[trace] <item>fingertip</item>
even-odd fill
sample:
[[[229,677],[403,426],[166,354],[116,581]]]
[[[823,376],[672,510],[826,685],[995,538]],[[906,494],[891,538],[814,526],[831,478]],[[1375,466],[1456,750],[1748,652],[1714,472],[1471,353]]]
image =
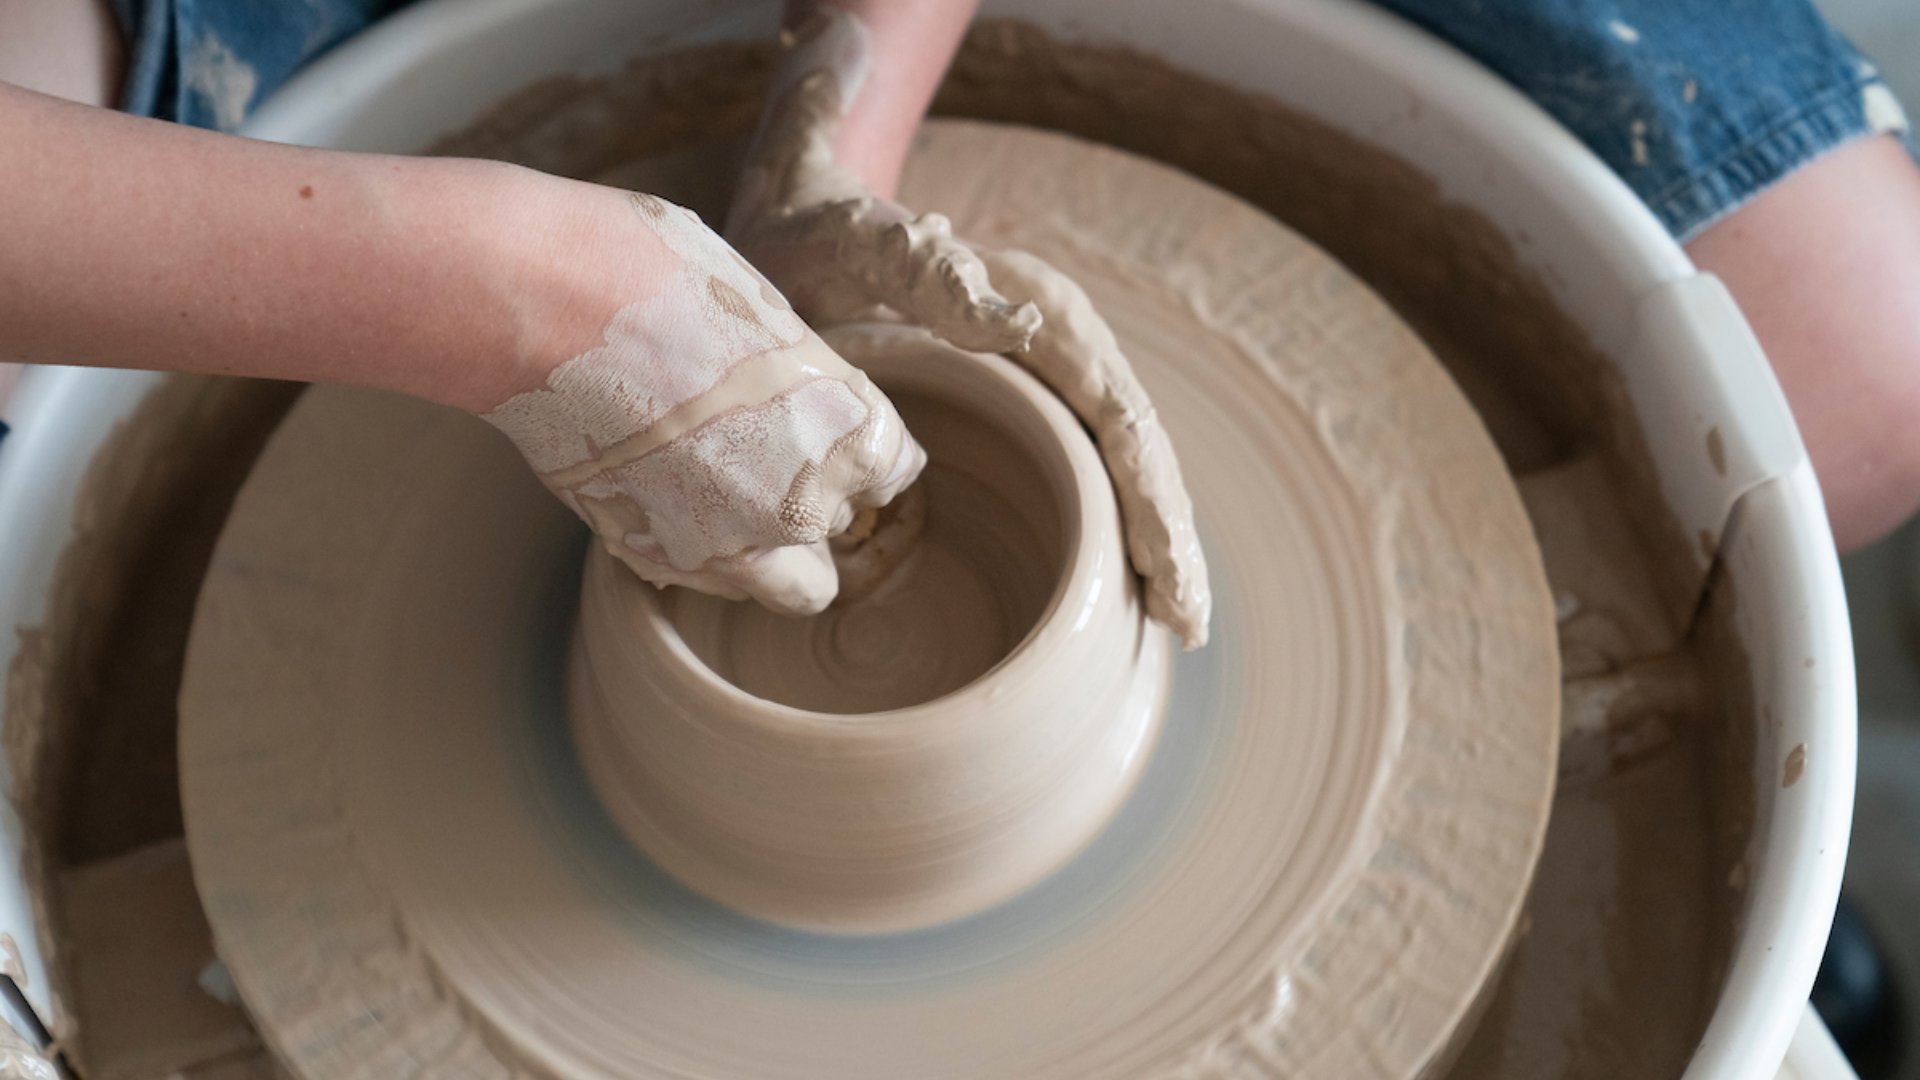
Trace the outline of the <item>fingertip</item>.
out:
[[[859,510],[863,508],[855,499],[849,499],[841,504],[836,508],[826,531],[828,537],[838,536],[846,531],[852,524],[856,518]]]
[[[902,445],[895,459],[894,467],[879,485],[888,492],[888,498],[914,483],[919,478],[927,463],[927,453],[915,438],[902,428]]]
[[[838,591],[838,574],[826,542],[820,541],[811,544],[783,547],[762,553],[740,564],[731,576],[752,598],[776,613],[794,616],[816,615],[831,604]]]
[[[928,461],[924,448],[909,434],[904,434],[904,441],[887,475],[864,489],[849,493],[848,504],[855,509],[870,509],[886,506],[919,479]]]
[[[903,490],[918,480],[927,466],[929,459],[924,447],[909,433],[906,437],[910,459],[907,468],[903,471],[899,489]]]

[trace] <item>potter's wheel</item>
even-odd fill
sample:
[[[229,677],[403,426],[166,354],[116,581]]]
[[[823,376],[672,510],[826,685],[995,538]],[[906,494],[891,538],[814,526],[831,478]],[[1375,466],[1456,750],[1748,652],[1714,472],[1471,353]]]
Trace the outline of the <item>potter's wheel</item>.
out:
[[[1551,604],[1525,515],[1502,462],[1471,409],[1418,341],[1344,270],[1267,217],[1169,169],[1058,136],[976,125],[930,125],[903,188],[909,204],[950,213],[962,236],[1036,251],[1079,280],[1114,324],[1183,455],[1219,599],[1212,647],[1177,661],[1162,730],[1131,796],[1087,849],[1032,890],[965,920],[900,935],[817,935],[749,920],[687,891],[634,852],[591,795],[568,734],[561,690],[585,536],[481,422],[400,398],[326,388],[308,392],[262,457],[223,536],[201,599],[181,702],[183,794],[197,877],[219,947],[267,1040],[300,1075],[877,1076],[1419,1075],[1442,1057],[1498,964],[1540,848],[1558,744],[1558,679]]]

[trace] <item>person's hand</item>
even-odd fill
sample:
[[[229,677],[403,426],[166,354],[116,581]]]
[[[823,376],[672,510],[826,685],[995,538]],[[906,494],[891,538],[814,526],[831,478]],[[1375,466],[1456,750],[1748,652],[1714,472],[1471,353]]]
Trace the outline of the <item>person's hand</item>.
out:
[[[948,220],[937,214],[917,215],[870,190],[872,182],[892,185],[911,125],[898,123],[899,103],[862,109],[890,72],[859,15],[821,4],[788,38],[729,216],[728,235],[815,326],[828,327],[885,312],[921,326],[963,350],[1007,354],[1048,384],[1093,432],[1115,484],[1132,564],[1146,583],[1146,611],[1194,648],[1206,642],[1212,600],[1189,499],[1171,442],[1111,331],[1080,287],[1049,264],[1024,252],[984,250],[954,236]],[[866,179],[841,160],[851,146],[871,165]],[[892,49],[925,48],[909,30],[897,32]],[[890,133],[875,138],[856,128],[864,115],[872,128]],[[911,69],[925,71],[924,55]],[[899,10],[881,6],[876,16]]]
[[[1205,558],[1194,523],[1193,508],[1172,443],[1144,387],[1139,383],[1111,328],[1076,281],[1038,257],[1015,249],[978,252],[995,285],[1011,300],[1032,305],[1044,319],[1030,343],[1008,354],[1052,389],[1091,431],[1113,480],[1131,565],[1144,581],[1146,614],[1175,632],[1188,650],[1206,644],[1211,610],[1211,594]]]
[[[733,599],[750,597],[780,612],[817,613],[835,597],[838,580],[826,540],[847,527],[857,510],[884,505],[917,477],[926,460],[884,395],[821,341],[769,283],[691,213],[657,198],[556,181],[578,205],[566,211],[583,223],[578,245],[539,253],[561,271],[534,276],[527,307],[558,324],[537,334],[567,340],[586,328],[593,339],[585,349],[535,347],[533,368],[550,363],[540,386],[518,393],[482,414],[514,441],[545,484],[589,524],[602,544],[641,577],[658,585],[682,585]]]
[[[592,526],[602,544],[645,579],[758,600],[785,612],[817,611],[836,595],[836,569],[825,542],[861,510],[886,502],[915,479],[925,458],[882,393],[819,340],[759,274],[692,215],[654,199],[493,162],[344,153],[242,139],[84,107],[0,84],[0,145],[19,149],[0,158],[0,357],[351,384],[404,393],[483,415],[509,435],[551,489]]]
[[[727,224],[728,238],[784,292],[811,324],[825,326],[849,322],[878,307],[888,308],[958,347],[980,352],[1006,352],[1025,345],[1041,323],[1032,305],[1011,305],[993,289],[973,247],[953,237],[949,223],[941,214],[916,215],[894,201],[874,195],[867,181],[840,163],[835,144],[853,107],[853,91],[867,82],[870,45],[864,22],[845,11],[822,8],[789,36],[763,121],[740,179]]]

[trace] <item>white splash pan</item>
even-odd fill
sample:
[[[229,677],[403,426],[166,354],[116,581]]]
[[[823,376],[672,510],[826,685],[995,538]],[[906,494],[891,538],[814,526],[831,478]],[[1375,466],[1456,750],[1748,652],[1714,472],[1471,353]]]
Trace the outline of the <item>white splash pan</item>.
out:
[[[1716,556],[1739,596],[1738,617],[1762,724],[1757,732],[1749,899],[1725,989],[1686,1076],[1691,1080],[1792,1075],[1814,1078],[1848,1075],[1805,1005],[1835,906],[1848,838],[1855,770],[1855,685],[1844,594],[1819,490],[1782,395],[1746,323],[1717,279],[1700,273],[1631,192],[1572,136],[1496,77],[1430,36],[1355,0],[1201,0],[1173,6],[1145,0],[987,0],[985,15],[1024,18],[1068,39],[1126,45],[1294,107],[1415,163],[1450,197],[1491,218],[1623,375],[1651,448],[1663,498],[1686,532],[1722,537],[1717,555],[1698,554],[1700,579]],[[246,130],[260,139],[367,150],[416,152],[518,88],[552,75],[612,73],[636,54],[772,33],[776,7],[747,0],[430,0],[395,17],[314,65],[260,109]],[[70,536],[75,484],[106,433],[156,383],[152,376],[71,369],[32,370],[0,412],[16,429],[0,447],[0,627],[37,625],[55,560]],[[0,879],[0,922],[26,954],[28,1002],[47,1016],[46,975],[22,882]],[[1808,747],[1803,778],[1786,790],[1777,782],[1785,754],[1799,743]],[[0,854],[18,864],[19,822],[0,810]],[[1725,447],[1726,475],[1710,467],[1705,438],[1717,426]],[[0,635],[0,669],[12,660],[17,636]]]

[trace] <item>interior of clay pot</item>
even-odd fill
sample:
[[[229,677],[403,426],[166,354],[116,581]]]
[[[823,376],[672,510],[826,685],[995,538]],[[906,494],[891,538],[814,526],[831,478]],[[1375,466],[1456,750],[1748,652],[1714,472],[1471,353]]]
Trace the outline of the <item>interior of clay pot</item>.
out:
[[[972,683],[1004,661],[1025,641],[1060,593],[1069,551],[1079,542],[1079,510],[1069,462],[1044,422],[1023,398],[992,378],[938,384],[884,371],[873,373],[929,456],[921,481],[927,521],[915,555],[871,594],[810,617],[793,618],[679,589],[664,595],[663,605],[670,628],[714,676],[755,697],[800,709],[843,715],[884,712],[932,702]]]
[[[1461,1059],[1458,1075],[1514,1077],[1678,1074],[1707,1020],[1738,909],[1750,805],[1744,770],[1752,716],[1731,663],[1696,666],[1685,628],[1671,625],[1653,579],[1673,546],[1604,359],[1486,220],[1449,203],[1414,168],[1305,117],[1132,53],[1056,43],[1027,28],[1000,24],[977,31],[940,100],[942,112],[1052,127],[1134,150],[1191,171],[1286,220],[1361,274],[1423,334],[1479,408],[1527,495],[1556,586],[1619,574],[1611,608],[1600,613],[1616,645],[1567,668],[1569,700],[1618,702],[1615,722],[1572,733],[1526,932]],[[194,593],[229,498],[288,395],[204,380],[179,380],[138,414],[96,460],[94,487],[121,495],[95,498],[87,542],[73,547],[56,591],[70,617],[51,623],[33,666],[9,673],[9,697],[33,702],[34,716],[9,706],[8,725],[30,724],[39,782],[31,809],[63,986],[53,1024],[92,1074],[146,1053],[164,1000],[127,993],[136,965],[177,964],[167,984],[192,985],[211,950],[188,946],[172,959],[112,945],[99,912],[117,912],[116,936],[205,941],[180,845],[172,740],[174,686]],[[724,45],[645,59],[610,80],[571,80],[532,88],[441,148],[587,177],[638,155],[666,153],[751,123],[767,64],[764,47]],[[262,1053],[242,1010],[203,997],[175,1014],[199,1042],[169,1059],[177,1067]],[[1650,658],[1673,657],[1665,693],[1608,697]],[[132,655],[160,673],[134,687],[113,681]],[[1168,102],[1188,111],[1187,122],[1142,122]],[[687,195],[709,217],[725,205],[723,191]],[[695,649],[718,671],[730,666],[710,640]],[[147,604],[156,581],[185,600]],[[1022,572],[1058,576],[1058,555]]]

